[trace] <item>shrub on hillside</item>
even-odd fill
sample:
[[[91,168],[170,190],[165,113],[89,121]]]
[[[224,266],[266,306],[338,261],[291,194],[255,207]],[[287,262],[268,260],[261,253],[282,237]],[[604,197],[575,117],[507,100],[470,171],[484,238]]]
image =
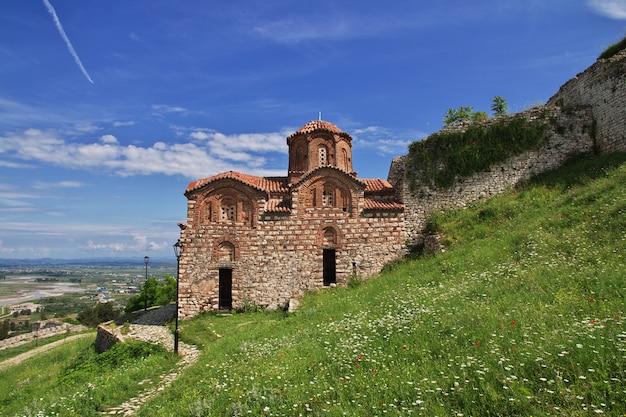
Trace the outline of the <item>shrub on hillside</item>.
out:
[[[79,313],[77,318],[80,323],[87,326],[96,326],[101,323],[116,319],[120,315],[120,311],[115,309],[112,303],[108,302],[106,303],[97,303],[94,307],[86,309]]]

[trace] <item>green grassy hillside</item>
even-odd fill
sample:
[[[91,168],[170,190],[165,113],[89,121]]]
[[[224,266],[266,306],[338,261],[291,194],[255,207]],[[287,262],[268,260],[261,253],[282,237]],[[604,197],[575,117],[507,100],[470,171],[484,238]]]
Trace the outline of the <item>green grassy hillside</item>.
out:
[[[429,220],[429,227],[441,235],[447,247],[444,254],[392,264],[379,276],[364,282],[352,281],[350,288],[327,289],[304,297],[301,309],[292,315],[279,312],[250,312],[228,316],[208,314],[181,323],[181,340],[198,345],[204,353],[175,383],[140,409],[139,416],[379,416],[383,415],[464,416],[585,416],[599,414],[618,416],[626,415],[626,266],[626,154],[616,154],[603,157],[577,160],[510,193],[464,210],[442,213]],[[58,415],[89,415],[95,411],[87,407],[81,411]],[[107,397],[103,404],[111,406],[116,400]],[[0,412],[10,404],[0,401]],[[100,378],[91,385],[108,383]]]
[[[300,311],[293,315],[257,313],[224,317],[206,315],[183,324],[184,339],[203,346],[205,353],[197,365],[165,393],[142,410],[141,416],[170,415],[218,416],[247,415],[333,415],[373,416],[384,415],[467,416],[624,414],[626,410],[626,330],[624,323],[626,284],[624,261],[626,246],[626,155],[614,155],[600,159],[579,160],[514,192],[466,210],[442,214],[431,221],[431,227],[438,230],[451,245],[443,255],[398,264],[356,288],[323,291],[306,298]]]

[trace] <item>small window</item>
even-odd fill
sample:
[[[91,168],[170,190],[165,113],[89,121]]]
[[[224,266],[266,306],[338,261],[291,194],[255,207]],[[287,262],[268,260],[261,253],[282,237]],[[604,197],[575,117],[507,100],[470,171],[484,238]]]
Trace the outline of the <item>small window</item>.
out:
[[[325,147],[320,147],[318,151],[319,157],[319,166],[326,166],[328,165],[328,161],[327,150]]]
[[[323,192],[322,198],[322,202],[323,206],[333,206],[333,194],[331,190],[326,190],[326,188]]]
[[[224,221],[234,221],[235,219],[235,205],[233,204],[231,205],[222,205],[221,210],[221,220]]]

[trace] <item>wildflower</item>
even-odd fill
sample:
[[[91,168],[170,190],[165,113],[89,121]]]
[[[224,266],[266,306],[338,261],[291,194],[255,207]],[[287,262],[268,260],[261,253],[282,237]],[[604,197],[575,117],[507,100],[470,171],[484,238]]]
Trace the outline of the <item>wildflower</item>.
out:
[[[477,343],[474,343],[475,348],[476,347],[480,346],[480,343],[476,342]]]
[[[511,325],[513,325],[513,326],[517,324],[514,320],[513,322],[512,320]]]
[[[590,297],[589,300],[589,301],[594,302],[595,300],[595,298],[594,297]]]

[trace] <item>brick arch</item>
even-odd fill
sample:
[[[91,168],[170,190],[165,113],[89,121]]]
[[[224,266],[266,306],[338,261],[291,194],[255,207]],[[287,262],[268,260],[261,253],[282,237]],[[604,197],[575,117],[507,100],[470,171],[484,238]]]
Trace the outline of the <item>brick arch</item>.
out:
[[[309,169],[311,170],[320,166],[319,150],[325,147],[326,153],[326,164],[323,166],[336,166],[336,155],[335,142],[332,135],[320,134],[309,141]]]
[[[223,222],[225,214],[232,212],[233,221],[246,223],[254,226],[256,219],[255,213],[258,211],[258,203],[255,197],[244,190],[228,187],[222,187],[205,194],[201,200],[197,202],[194,211],[194,225],[203,225],[210,222]]]
[[[315,180],[308,184],[303,189],[306,199],[305,205],[308,207],[322,207],[326,206],[325,202],[330,201],[329,207],[342,208],[347,212],[351,212],[353,203],[352,198],[352,194],[349,187],[339,179],[328,177],[323,177]],[[331,193],[331,197],[324,197],[327,193]]]
[[[212,250],[212,261],[224,264],[228,264],[239,261],[240,253],[240,248],[238,243],[233,236],[224,236],[214,240]]]
[[[317,234],[317,238],[318,246],[325,248],[337,248],[341,246],[342,242],[342,235],[340,230],[335,223],[327,223],[322,225],[319,229]]]

